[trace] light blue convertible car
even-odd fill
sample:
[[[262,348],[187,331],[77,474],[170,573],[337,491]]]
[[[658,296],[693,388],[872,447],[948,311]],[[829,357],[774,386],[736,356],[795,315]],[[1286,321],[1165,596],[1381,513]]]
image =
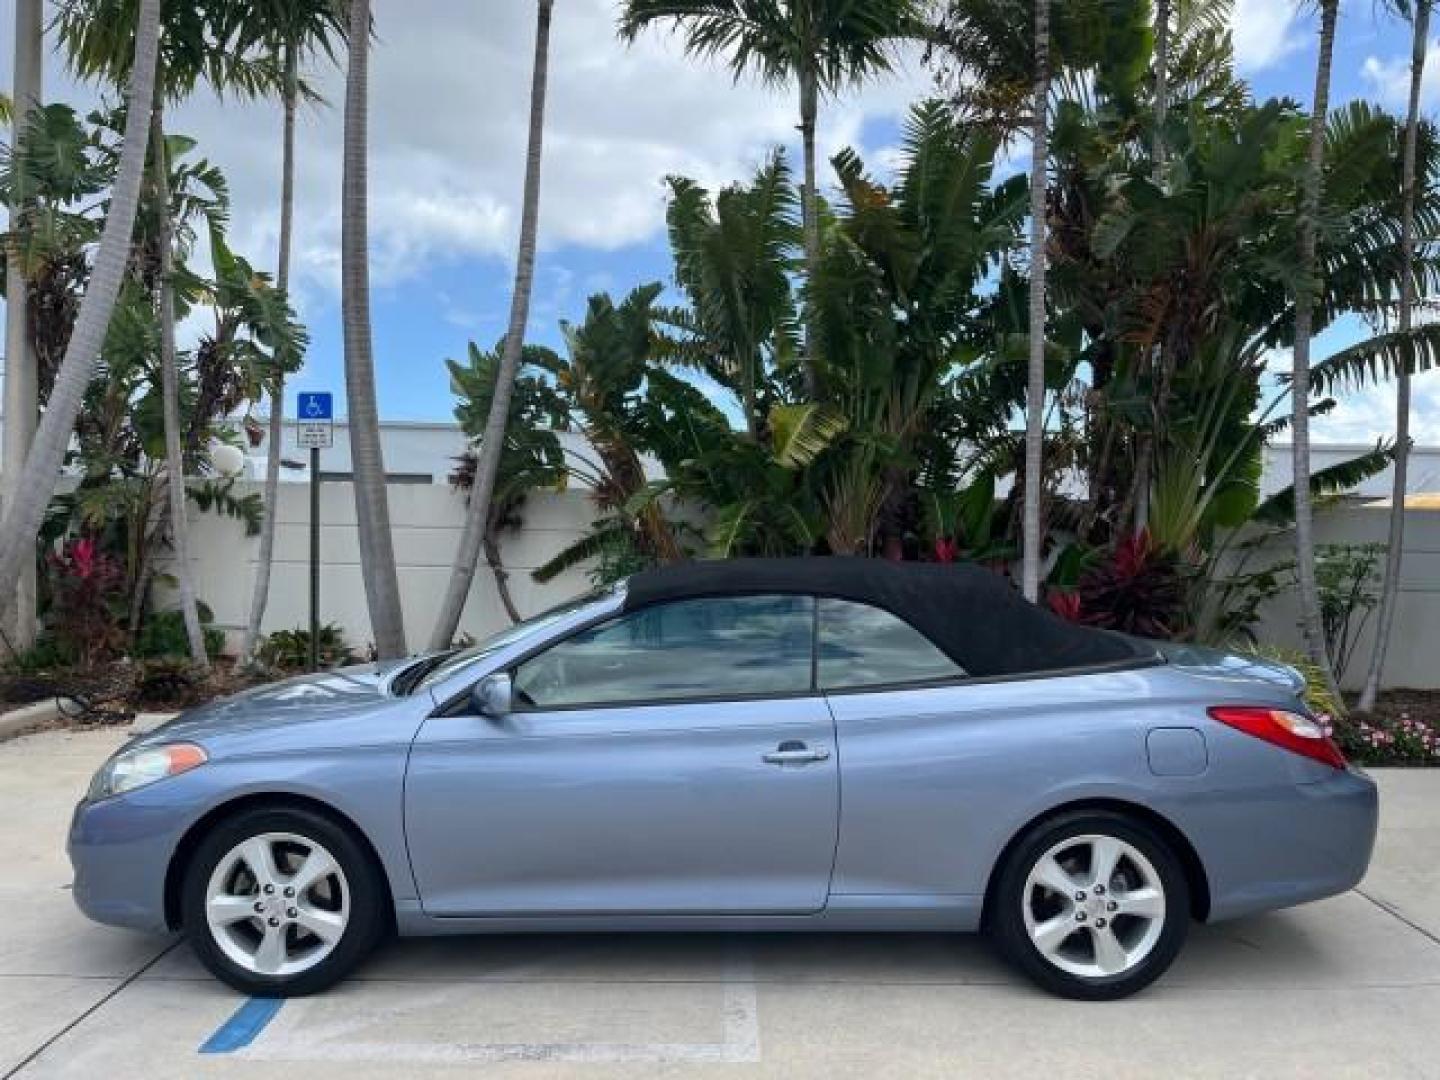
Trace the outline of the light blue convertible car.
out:
[[[1017,966],[1048,990],[1083,999],[1119,998],[1150,983],[1172,963],[1192,919],[1214,921],[1312,900],[1350,889],[1366,872],[1377,821],[1376,786],[1345,760],[1301,700],[1301,679],[1282,665],[1210,651],[1148,643],[1073,625],[1023,602],[1001,578],[979,567],[833,558],[692,563],[649,572],[526,622],[474,648],[292,680],[203,707],[129,743],[102,767],[75,813],[69,841],[78,905],[95,920],[158,931],[182,929],[209,970],[244,992],[274,996],[317,992],[351,972],[381,936],[545,930],[986,930]]]

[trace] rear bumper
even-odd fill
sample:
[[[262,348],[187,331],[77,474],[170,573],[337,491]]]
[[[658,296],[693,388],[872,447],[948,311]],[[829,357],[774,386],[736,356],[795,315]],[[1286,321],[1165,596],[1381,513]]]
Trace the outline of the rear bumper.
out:
[[[1190,821],[1185,829],[1196,845],[1209,878],[1211,895],[1210,922],[1304,903],[1345,892],[1363,880],[1373,851],[1378,819],[1378,795],[1375,783],[1360,770],[1348,769],[1316,781],[1241,792],[1226,792],[1223,798],[1189,810]]]

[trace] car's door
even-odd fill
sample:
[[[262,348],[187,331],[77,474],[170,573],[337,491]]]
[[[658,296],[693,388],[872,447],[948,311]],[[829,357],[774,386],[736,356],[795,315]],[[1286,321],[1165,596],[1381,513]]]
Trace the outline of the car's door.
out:
[[[936,895],[956,891],[956,865],[966,863],[965,824],[987,811],[967,785],[967,773],[987,751],[968,736],[966,723],[957,719],[957,696],[965,694],[966,672],[915,628],[889,611],[861,603],[822,597],[817,610],[817,684],[826,694],[837,725],[837,740],[843,767],[845,818],[832,884],[832,896]],[[984,766],[1003,775],[1003,768],[991,762]]]
[[[793,595],[679,600],[624,614],[570,636],[513,667],[514,709],[500,720],[471,715],[438,716],[427,721],[413,746],[406,786],[406,824],[412,862],[426,913],[443,916],[657,913],[804,913],[824,907],[837,840],[838,786],[833,723],[823,698],[813,688],[814,600]]]

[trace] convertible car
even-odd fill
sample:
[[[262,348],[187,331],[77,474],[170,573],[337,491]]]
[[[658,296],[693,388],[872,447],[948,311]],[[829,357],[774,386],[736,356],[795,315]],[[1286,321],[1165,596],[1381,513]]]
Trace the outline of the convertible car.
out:
[[[1206,650],[1150,643],[1072,624],[1024,602],[1001,578],[982,567],[819,558],[689,563],[652,571],[543,614],[472,648],[289,680],[196,709],[127,744],[100,769],[75,812],[69,839],[76,902],[94,920],[160,932],[182,930],[213,974],[246,993],[274,996],[318,992],[351,972],[382,935],[572,930],[987,930],[1017,968],[1051,992],[1084,999],[1122,998],[1155,980],[1175,958],[1192,920],[1215,921],[1326,897],[1354,886],[1368,867],[1378,814],[1375,784],[1346,761],[1302,700],[1302,680],[1282,664]]]

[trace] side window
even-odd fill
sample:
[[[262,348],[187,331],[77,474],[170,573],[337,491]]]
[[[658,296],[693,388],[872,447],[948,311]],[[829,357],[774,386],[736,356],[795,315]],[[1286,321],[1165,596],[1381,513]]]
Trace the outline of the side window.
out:
[[[961,678],[966,675],[965,671],[912,626],[891,613],[869,605],[833,599],[821,599],[819,603],[818,680],[821,689],[849,689]]]
[[[513,678],[517,702],[537,708],[807,692],[811,685],[814,598],[798,596],[754,596],[679,601],[646,608],[574,635],[519,666]]]

